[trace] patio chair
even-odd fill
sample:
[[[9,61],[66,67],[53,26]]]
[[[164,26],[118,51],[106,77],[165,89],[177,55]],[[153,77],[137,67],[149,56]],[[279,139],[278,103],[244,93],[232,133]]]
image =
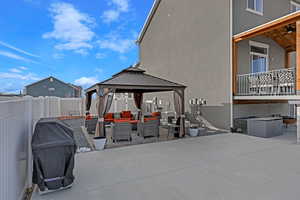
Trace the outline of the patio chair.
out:
[[[88,133],[94,133],[95,131],[98,119],[97,117],[90,117],[89,119],[85,121],[85,126],[87,130]]]
[[[123,140],[131,141],[131,139],[132,125],[128,122],[116,122],[112,124],[112,138],[113,142],[115,142]]]
[[[259,79],[258,75],[251,75],[248,77],[249,85],[249,93],[253,95],[257,95],[255,94],[259,93]]]
[[[293,92],[294,88],[294,75],[292,71],[280,71],[282,72],[278,73],[278,93],[281,94],[291,94]]]
[[[138,134],[140,136],[145,137],[159,137],[159,120],[157,119],[155,120],[148,120],[144,122],[139,122],[137,126]]]
[[[272,74],[270,73],[263,73],[259,75],[259,94],[262,95],[269,95],[273,93],[273,87],[274,87]]]

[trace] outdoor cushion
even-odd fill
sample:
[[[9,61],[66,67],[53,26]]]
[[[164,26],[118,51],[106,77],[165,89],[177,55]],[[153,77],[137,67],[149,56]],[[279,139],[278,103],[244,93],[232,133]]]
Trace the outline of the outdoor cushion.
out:
[[[113,122],[114,120],[114,114],[112,113],[109,113],[105,114],[105,121],[108,122]]]
[[[132,116],[131,111],[122,111],[121,114],[121,118],[132,118]]]
[[[161,113],[159,112],[154,112],[150,114],[154,117],[160,117],[161,115]]]
[[[144,121],[157,120],[157,118],[155,117],[151,117],[147,118],[144,118]]]
[[[91,120],[92,118],[93,117],[89,114],[85,116],[87,117],[85,119],[87,120]]]
[[[114,119],[114,122],[128,122],[132,119],[128,118],[124,118],[120,119]]]

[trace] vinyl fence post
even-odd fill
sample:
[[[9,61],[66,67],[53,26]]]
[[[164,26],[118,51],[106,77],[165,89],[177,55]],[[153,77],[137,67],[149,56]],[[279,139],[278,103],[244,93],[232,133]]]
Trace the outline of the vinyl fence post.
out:
[[[28,127],[27,126],[28,138],[28,145],[27,170],[27,188],[32,187],[32,179],[33,165],[32,152],[31,141],[33,133],[33,98],[28,96],[25,97],[26,103],[26,111],[25,115],[27,119],[27,123]]]

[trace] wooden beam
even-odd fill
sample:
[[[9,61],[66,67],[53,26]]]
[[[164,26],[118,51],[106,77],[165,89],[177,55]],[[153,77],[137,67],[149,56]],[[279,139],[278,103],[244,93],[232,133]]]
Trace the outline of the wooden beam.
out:
[[[300,20],[300,12],[297,12],[290,14],[275,20],[265,24],[259,26],[244,32],[236,35],[233,37],[235,42],[238,42],[242,40],[249,39],[249,38],[264,34],[266,33],[274,30],[287,25],[292,24]]]
[[[233,95],[235,95],[237,91],[237,76],[238,54],[238,45],[233,39],[232,46],[232,89]]]
[[[297,21],[296,24],[296,93],[298,94],[300,91],[300,21]]]
[[[291,59],[290,56],[290,52],[286,51],[285,52],[285,68],[290,68],[291,64],[290,65],[291,61],[290,63]]]

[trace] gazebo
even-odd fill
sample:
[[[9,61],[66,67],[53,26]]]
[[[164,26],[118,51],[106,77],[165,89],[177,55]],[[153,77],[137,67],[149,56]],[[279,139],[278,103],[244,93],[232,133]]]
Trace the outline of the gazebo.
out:
[[[145,73],[145,70],[141,69],[138,65],[134,66],[131,66],[116,74],[111,77],[111,78],[96,84],[85,90],[86,94],[86,112],[88,113],[90,109],[92,100],[92,96],[95,92],[97,95],[97,106],[98,120],[95,133],[96,136],[105,136],[105,131],[104,116],[110,109],[113,99],[113,93],[133,93],[134,101],[137,108],[141,110],[143,99],[143,94],[145,93],[164,92],[169,91],[174,92],[174,104],[175,110],[177,114],[180,118],[180,129],[179,134],[181,138],[185,135],[184,120],[184,114],[185,110],[184,105],[184,93],[186,86],[163,79],[150,75]],[[139,112],[140,117],[141,112]]]

